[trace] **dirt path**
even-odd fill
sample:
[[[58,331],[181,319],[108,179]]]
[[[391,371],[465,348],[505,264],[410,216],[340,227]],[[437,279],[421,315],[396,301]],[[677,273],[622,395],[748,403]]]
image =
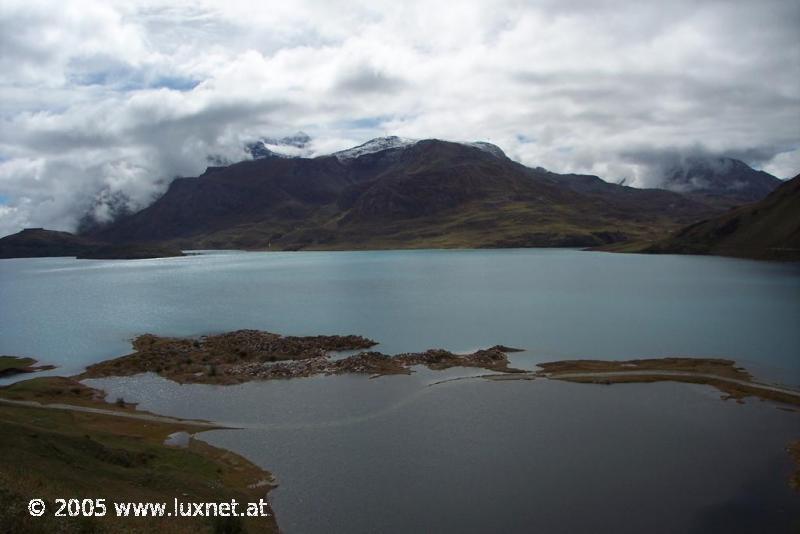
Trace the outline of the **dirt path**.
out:
[[[0,398],[0,403],[27,407],[62,410],[86,413],[97,414],[135,419],[154,422],[187,425],[201,427],[210,429],[229,428],[227,425],[205,421],[195,420],[189,420],[156,415],[154,414],[134,412],[125,412],[118,410],[88,407],[84,406],[65,404],[43,404],[33,401],[28,401],[5,399]]]

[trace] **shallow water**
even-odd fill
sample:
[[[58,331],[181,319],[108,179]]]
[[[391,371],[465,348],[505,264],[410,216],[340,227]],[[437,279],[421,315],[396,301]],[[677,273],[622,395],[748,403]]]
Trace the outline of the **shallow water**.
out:
[[[141,402],[140,408],[182,417],[206,417],[242,428],[202,433],[201,439],[241,453],[274,473],[280,486],[270,494],[280,525],[287,532],[645,532],[791,532],[790,522],[800,520],[800,499],[788,489],[790,463],[784,447],[798,436],[798,413],[777,410],[774,404],[752,401],[743,405],[723,400],[711,387],[673,383],[597,386],[535,380],[494,382],[478,379],[429,384],[466,371],[436,372],[419,369],[411,376],[380,377],[340,376],[251,383],[235,386],[179,385],[153,375],[86,381],[116,397]]]
[[[189,444],[191,439],[191,435],[189,433],[180,431],[170,434],[164,442],[164,445],[181,448],[186,448]]]

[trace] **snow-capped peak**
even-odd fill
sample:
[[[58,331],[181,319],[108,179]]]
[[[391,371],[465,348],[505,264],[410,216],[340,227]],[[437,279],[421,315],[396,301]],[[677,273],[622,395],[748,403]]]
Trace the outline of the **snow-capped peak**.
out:
[[[264,137],[245,145],[245,151],[250,154],[253,159],[260,159],[270,157],[280,157],[284,158],[303,157],[308,156],[311,137],[305,133],[301,131],[294,134],[280,138],[272,137]]]
[[[495,145],[494,144],[482,141],[478,141],[476,142],[460,143],[464,145],[473,147],[489,153],[499,158],[505,158],[506,156],[502,149]]]
[[[340,161],[345,160],[354,159],[367,154],[375,153],[390,149],[407,147],[415,144],[419,141],[415,139],[404,138],[396,136],[387,136],[373,139],[355,147],[333,153],[332,155],[338,158]]]
[[[275,146],[273,145],[269,145],[260,140],[255,142],[245,145],[245,151],[254,159],[261,159],[269,157],[280,157],[282,158],[297,157],[292,155],[278,152],[271,150],[268,146]]]
[[[291,146],[297,148],[305,148],[312,140],[309,135],[302,131],[299,131],[294,134],[280,138],[263,138],[262,142],[267,145],[286,146]]]
[[[391,149],[404,148],[415,145],[421,140],[396,136],[388,136],[373,139],[361,145],[348,149],[333,153],[340,161],[355,159],[363,155],[375,153]],[[497,146],[487,142],[479,141],[477,142],[464,142],[460,144],[478,149],[491,154],[496,157],[501,158],[506,157],[504,152]]]
[[[310,148],[310,137],[299,131],[297,134],[278,139],[265,137],[245,145],[245,151],[254,159],[259,159],[273,157],[286,158],[309,157],[314,153]],[[387,136],[372,139],[360,145],[330,154],[343,162],[356,159],[364,155],[378,153],[383,151],[411,147],[422,140],[395,136]],[[505,154],[500,148],[493,144],[482,141],[475,142],[462,142],[458,144],[481,150],[499,158],[504,158]]]

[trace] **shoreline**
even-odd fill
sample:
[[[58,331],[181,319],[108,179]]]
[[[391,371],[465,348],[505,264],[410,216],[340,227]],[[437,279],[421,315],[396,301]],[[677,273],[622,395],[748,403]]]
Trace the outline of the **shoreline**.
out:
[[[268,499],[269,492],[276,487],[272,474],[239,454],[208,444],[196,435],[201,432],[226,427],[212,422],[174,418],[136,410],[134,403],[105,403],[105,393],[64,377],[41,377],[1,388],[0,411],[0,516],[0,522],[11,531],[53,531],[78,532],[143,530],[194,533],[200,531],[239,532],[243,529],[278,533],[279,529]],[[231,502],[231,498],[244,503],[265,500],[265,514],[258,517],[137,517],[133,525],[128,518],[108,514],[104,517],[30,517],[25,504],[32,498],[42,499],[51,504],[58,498],[106,499],[108,503],[143,502]],[[28,400],[7,398],[26,396]],[[60,399],[63,403],[45,402]]]
[[[0,356],[0,378],[8,378],[20,374],[35,373],[35,372],[55,369],[56,365],[34,365],[38,362],[34,358],[14,356]]]
[[[185,435],[185,443],[176,448],[186,454],[198,454],[210,461],[232,460],[248,473],[251,480],[243,487],[240,482],[227,485],[229,491],[254,491],[260,487],[267,494],[275,487],[272,475],[249,460],[225,449],[216,448],[195,437],[199,432],[237,427],[210,421],[181,419],[138,410],[135,404],[119,399],[114,403],[108,402],[106,392],[82,384],[81,379],[133,375],[150,371],[178,383],[231,385],[245,382],[352,373],[373,377],[397,374],[410,374],[414,365],[422,365],[436,371],[456,367],[482,368],[494,373],[453,378],[432,383],[428,386],[459,380],[480,378],[493,381],[520,380],[553,380],[596,385],[673,381],[711,386],[723,393],[722,399],[734,399],[740,403],[749,396],[793,407],[787,410],[796,411],[800,404],[800,391],[757,382],[748,371],[731,360],[715,358],[658,358],[622,361],[568,360],[539,363],[536,372],[510,368],[507,353],[522,350],[499,345],[466,354],[457,354],[441,349],[391,356],[369,350],[377,342],[361,336],[314,336],[296,337],[251,330],[241,330],[200,338],[162,338],[146,334],[133,340],[134,353],[94,364],[74,377],[38,377],[0,387],[0,424],[18,424],[19,414],[38,413],[37,419],[79,421],[80,428],[90,428],[86,436],[93,436],[98,427],[112,427],[114,440],[159,430],[157,443],[151,443],[160,454],[175,449],[169,439],[176,434]],[[795,462],[799,461],[798,444],[787,444],[787,451]],[[331,359],[333,352],[362,350],[356,354],[339,359]],[[800,492],[800,466],[791,479],[792,488]],[[15,363],[28,368],[37,362],[31,358],[18,358]],[[52,437],[67,442],[72,438],[64,432]],[[279,531],[273,514],[270,531]],[[180,363],[172,367],[164,364],[171,360]],[[74,476],[68,469],[64,476]]]
[[[626,360],[560,360],[538,363],[535,372],[511,367],[507,354],[525,350],[499,344],[469,353],[455,353],[442,349],[388,355],[371,349],[378,342],[358,335],[309,336],[287,336],[259,330],[237,330],[196,338],[162,337],[149,334],[140,335],[131,342],[135,352],[88,366],[76,379],[129,376],[149,371],[180,384],[191,383],[229,385],[252,381],[299,378],[320,375],[349,374],[366,374],[372,377],[396,374],[410,374],[413,366],[422,365],[434,371],[457,367],[481,368],[496,373],[492,375],[477,375],[493,380],[523,380],[546,379],[599,384],[673,381],[711,385],[738,402],[749,396],[791,404],[800,404],[800,390],[756,381],[749,371],[732,360],[720,358],[667,357]],[[360,351],[342,358],[333,358],[334,353]]]

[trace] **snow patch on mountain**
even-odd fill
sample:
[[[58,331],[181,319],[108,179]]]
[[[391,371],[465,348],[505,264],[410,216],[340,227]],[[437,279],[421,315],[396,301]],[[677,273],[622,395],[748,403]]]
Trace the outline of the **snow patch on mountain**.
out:
[[[253,159],[260,159],[272,157],[288,158],[303,157],[311,157],[314,152],[311,148],[311,138],[302,132],[282,138],[264,137],[245,145],[245,151]],[[407,148],[418,143],[422,140],[395,136],[386,136],[372,139],[360,145],[330,154],[343,162],[356,159],[365,155],[378,153],[388,150]],[[497,146],[487,142],[479,141],[477,142],[464,142],[460,144],[481,150],[499,158],[506,158],[505,153]]]
[[[474,147],[489,153],[499,158],[505,158],[506,156],[502,149],[495,145],[491,143],[480,141],[477,142],[463,143],[464,145]]]
[[[305,157],[309,155],[309,145],[311,142],[311,137],[307,134],[303,132],[298,132],[292,135],[279,138],[269,137],[265,137],[247,144],[245,147],[246,152],[250,154],[253,159],[260,159],[270,157],[281,157],[285,158],[300,157]]]
[[[292,146],[296,148],[305,148],[311,141],[311,137],[304,132],[300,131],[292,135],[283,137],[279,139],[271,138],[265,138],[261,140],[266,144],[280,146]]]
[[[395,136],[387,136],[373,139],[361,145],[331,154],[336,157],[341,161],[352,160],[367,154],[371,154],[393,149],[406,148],[414,145],[420,142],[420,140]],[[493,144],[486,142],[469,142],[460,144],[478,149],[491,154],[496,157],[501,158],[506,158],[505,154],[500,148]]]
[[[275,148],[275,145],[269,145],[260,140],[259,141],[248,143],[245,147],[246,152],[254,159],[261,159],[271,157],[283,157],[281,158],[298,157],[296,156],[274,151],[269,147]]]
[[[396,136],[387,136],[373,139],[355,147],[333,153],[332,155],[336,157],[341,161],[346,160],[355,159],[364,155],[380,152],[391,149],[404,148],[413,145],[420,141],[414,139],[404,138]]]

